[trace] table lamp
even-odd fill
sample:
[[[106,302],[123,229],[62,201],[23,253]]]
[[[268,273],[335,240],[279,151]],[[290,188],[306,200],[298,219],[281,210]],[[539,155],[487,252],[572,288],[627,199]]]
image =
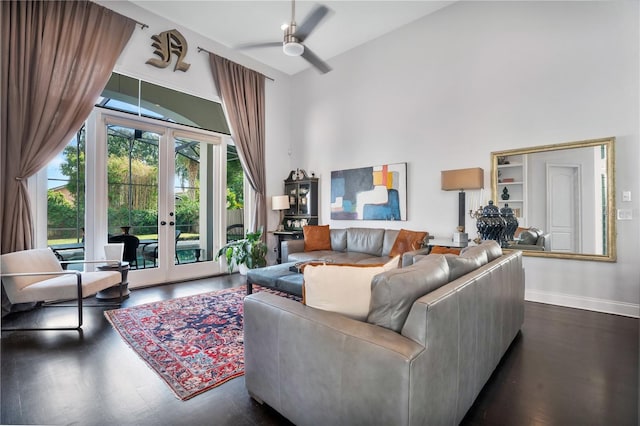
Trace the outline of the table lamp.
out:
[[[276,196],[272,196],[272,210],[279,210],[280,212],[279,224],[277,230],[281,232],[284,228],[283,223],[283,211],[289,209],[290,206],[289,201],[289,197],[286,195],[280,195]]]
[[[461,169],[441,171],[441,189],[446,191],[459,190],[459,210],[458,214],[459,232],[464,232],[465,222],[465,189],[484,189],[484,172],[482,168],[468,168],[466,169]]]

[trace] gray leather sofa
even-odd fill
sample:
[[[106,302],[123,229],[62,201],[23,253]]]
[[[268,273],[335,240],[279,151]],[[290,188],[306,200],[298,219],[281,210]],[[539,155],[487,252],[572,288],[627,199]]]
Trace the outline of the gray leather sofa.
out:
[[[549,251],[551,250],[550,234],[543,231],[537,228],[531,227],[520,232],[517,240],[509,243],[509,248],[520,250]]]
[[[417,256],[413,265],[376,275],[372,281],[372,303],[367,322],[357,321],[336,313],[319,310],[266,292],[260,292],[246,297],[244,303],[245,380],[249,394],[258,401],[266,403],[297,425],[454,425],[460,423],[523,324],[524,312],[524,272],[522,268],[522,253],[518,250],[503,256],[498,244],[492,241],[468,249],[459,257],[448,255]]]
[[[372,228],[361,228],[353,227],[344,229],[330,228],[331,246],[332,250],[304,251],[304,240],[291,240],[283,241],[281,245],[281,255],[283,263],[292,262],[300,262],[321,259],[337,263],[385,263],[390,260],[389,255],[400,230]],[[402,265],[411,264],[415,255],[428,253],[428,248],[403,253]]]

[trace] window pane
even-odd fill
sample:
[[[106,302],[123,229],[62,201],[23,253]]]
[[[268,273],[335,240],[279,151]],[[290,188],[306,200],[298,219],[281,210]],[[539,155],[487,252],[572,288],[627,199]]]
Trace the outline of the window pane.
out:
[[[47,169],[47,244],[54,249],[60,260],[79,260],[84,259],[84,251],[83,247],[84,237],[85,181],[85,130],[84,125],[76,135],[56,158],[50,162]]]
[[[244,192],[244,173],[238,156],[236,146],[229,144],[227,147],[227,211],[227,242],[230,241],[240,239],[244,236],[245,231],[244,226],[244,202],[243,198]]]
[[[158,149],[159,135],[151,132],[146,132],[134,129],[112,125],[108,126],[107,149],[108,154],[107,165],[108,200],[108,232],[111,239],[114,235],[125,234],[135,235],[139,240],[157,240],[158,236]],[[127,248],[125,245],[125,258],[134,268],[144,266],[140,251],[135,248],[131,249],[131,257],[127,258]]]

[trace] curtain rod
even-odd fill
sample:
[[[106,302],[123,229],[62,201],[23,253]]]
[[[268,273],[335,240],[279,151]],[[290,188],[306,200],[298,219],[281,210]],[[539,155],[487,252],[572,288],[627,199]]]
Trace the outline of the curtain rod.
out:
[[[270,77],[252,69],[251,70],[263,76],[267,79],[271,81],[275,81],[274,79]],[[198,53],[199,53],[203,51],[209,53],[217,54],[209,51],[199,46],[197,47]],[[249,69],[251,68],[246,67]]]
[[[138,25],[140,25],[140,29],[144,30],[144,29],[149,27],[150,26],[146,24],[136,20],[133,21]]]

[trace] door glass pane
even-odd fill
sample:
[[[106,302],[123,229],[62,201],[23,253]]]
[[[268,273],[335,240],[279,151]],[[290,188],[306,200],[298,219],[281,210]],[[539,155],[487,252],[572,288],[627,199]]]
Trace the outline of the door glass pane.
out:
[[[181,264],[213,260],[213,224],[214,212],[213,186],[214,166],[213,162],[215,145],[187,138],[179,137],[174,139],[175,165],[175,174],[174,178],[176,255],[174,260],[176,264]]]
[[[107,136],[108,228],[109,242],[123,242],[125,246],[124,260],[130,262],[131,269],[157,266],[160,256],[158,244],[158,183],[159,135],[155,133],[109,124]]]
[[[47,167],[47,243],[54,251],[60,260],[84,260],[84,225],[85,203],[85,127],[83,126],[65,148]],[[81,263],[75,269],[82,269]]]
[[[227,229],[227,233],[226,238],[227,242],[242,239],[245,233],[244,220],[244,172],[235,146],[230,143],[227,147],[227,178],[226,201],[227,215],[226,219]]]

